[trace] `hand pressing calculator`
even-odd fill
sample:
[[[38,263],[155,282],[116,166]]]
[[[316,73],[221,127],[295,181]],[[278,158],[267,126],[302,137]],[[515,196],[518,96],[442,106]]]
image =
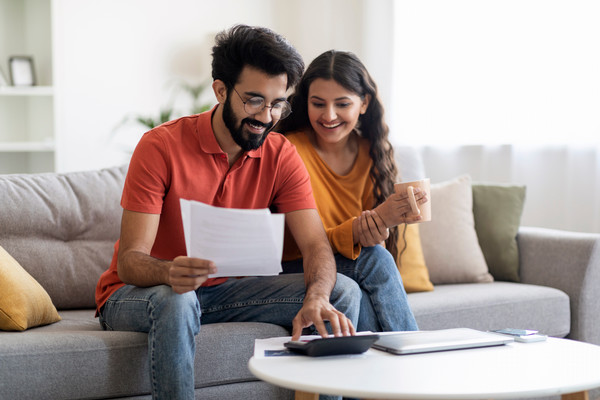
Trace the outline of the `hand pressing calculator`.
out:
[[[291,341],[284,343],[284,346],[290,350],[305,355],[315,357],[335,355],[356,354],[360,354],[368,350],[379,337],[379,335],[373,334],[371,335],[363,335],[323,338],[321,338],[305,341]]]

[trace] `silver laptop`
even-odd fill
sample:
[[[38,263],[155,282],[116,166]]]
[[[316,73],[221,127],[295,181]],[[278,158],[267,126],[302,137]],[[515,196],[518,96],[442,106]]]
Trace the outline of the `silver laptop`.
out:
[[[373,348],[399,355],[462,349],[504,345],[515,340],[511,337],[490,332],[485,332],[467,328],[455,328],[430,331],[403,332],[394,334],[381,335],[379,339],[373,344]]]

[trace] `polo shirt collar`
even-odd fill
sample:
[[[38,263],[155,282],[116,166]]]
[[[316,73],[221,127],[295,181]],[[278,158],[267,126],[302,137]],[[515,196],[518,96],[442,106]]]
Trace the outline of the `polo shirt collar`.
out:
[[[217,104],[210,110],[199,115],[197,123],[197,133],[202,151],[209,154],[224,154],[224,153],[216,139],[216,137],[212,127],[212,117],[219,104]],[[262,150],[263,145],[257,149],[245,152],[244,155],[253,158],[260,158],[262,155]]]

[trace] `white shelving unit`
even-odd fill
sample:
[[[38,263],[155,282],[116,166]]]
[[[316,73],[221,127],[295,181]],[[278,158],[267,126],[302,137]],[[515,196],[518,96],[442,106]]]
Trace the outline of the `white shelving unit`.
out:
[[[31,56],[33,61],[36,86],[0,86],[0,174],[13,173],[52,172],[56,167],[56,134],[55,103],[53,81],[52,30],[51,0],[0,0],[0,65],[0,69],[9,81],[10,75],[8,61],[10,56],[17,55]]]
[[[27,96],[25,97],[34,96],[51,96],[55,93],[52,86],[34,86],[28,87],[20,86],[4,86],[0,88],[0,96]]]

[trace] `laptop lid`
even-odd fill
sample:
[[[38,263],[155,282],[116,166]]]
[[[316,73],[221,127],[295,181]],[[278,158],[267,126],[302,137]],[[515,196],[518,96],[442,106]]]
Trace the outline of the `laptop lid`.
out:
[[[485,332],[467,328],[455,328],[430,331],[403,332],[394,334],[383,335],[373,344],[373,348],[400,355],[460,349],[495,346],[502,345],[515,340],[511,337],[490,332]]]

